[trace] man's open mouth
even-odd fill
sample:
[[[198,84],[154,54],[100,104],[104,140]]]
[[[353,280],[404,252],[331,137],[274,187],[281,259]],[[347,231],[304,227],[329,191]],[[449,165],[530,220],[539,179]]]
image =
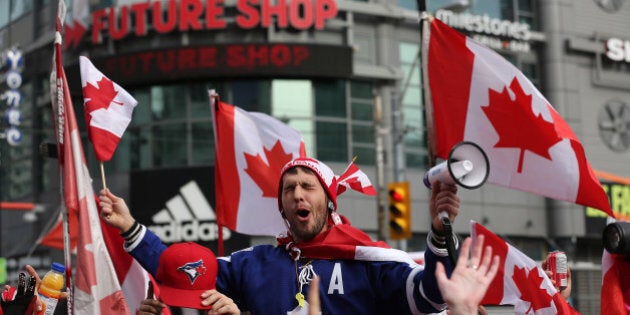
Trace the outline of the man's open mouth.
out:
[[[306,210],[298,210],[296,214],[300,217],[303,218],[307,218],[310,213],[310,211]]]

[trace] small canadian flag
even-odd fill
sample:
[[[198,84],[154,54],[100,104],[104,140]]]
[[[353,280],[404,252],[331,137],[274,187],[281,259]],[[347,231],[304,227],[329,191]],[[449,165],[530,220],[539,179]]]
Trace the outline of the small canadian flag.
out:
[[[106,77],[95,67],[87,57],[80,56],[80,69],[83,93],[86,125],[88,126],[88,136],[93,145],[97,159],[102,162],[110,160],[123,134],[131,120],[133,112],[137,102],[130,94],[117,84]]]

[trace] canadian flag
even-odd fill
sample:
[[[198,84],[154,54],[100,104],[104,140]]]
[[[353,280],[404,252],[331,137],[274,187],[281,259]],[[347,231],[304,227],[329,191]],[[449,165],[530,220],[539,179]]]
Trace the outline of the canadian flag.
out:
[[[622,255],[611,254],[604,249],[602,257],[602,279],[601,296],[600,305],[601,307],[600,314],[630,314],[630,262]]]
[[[281,168],[294,158],[305,155],[304,143],[300,133],[282,122],[266,114],[247,111],[220,101],[214,91],[210,91],[210,102],[213,121],[215,141],[215,185],[217,222],[242,234],[275,236],[287,230],[279,213],[277,201]]]
[[[369,195],[376,195],[377,193],[371,182],[365,173],[359,169],[357,165],[352,162],[341,175],[337,176],[337,196],[344,192],[349,188],[362,193]]]
[[[61,48],[62,35],[61,26],[65,16],[65,1],[60,0],[58,15],[56,22],[55,45],[53,67],[51,78],[52,107],[56,130],[60,175],[63,183],[61,195],[63,199],[63,204],[69,216],[73,215],[77,216],[76,275],[76,280],[74,288],[68,283],[69,300],[68,298],[69,314],[129,314],[129,310],[116,276],[115,271],[104,241],[90,177],[86,163],[79,131],[77,125],[72,102],[63,66]],[[66,259],[67,275],[71,275],[72,264]],[[71,276],[66,277],[71,280]]]
[[[463,140],[475,142],[484,150],[490,161],[490,173],[487,181],[494,184],[596,208],[614,217],[606,194],[586,159],[584,149],[576,136],[569,126],[536,88],[516,67],[492,50],[468,38],[437,19],[433,19],[429,26],[425,20],[423,56],[427,73],[431,100],[427,106],[429,136],[433,151],[439,157],[446,159],[452,147]]]
[[[543,269],[533,260],[478,223],[471,221],[471,235],[474,241],[478,235],[485,235],[484,246],[491,246],[493,254],[500,256],[499,270],[489,287],[486,294],[481,303],[488,305],[514,305],[514,314],[580,314],[571,307],[555,288]]]
[[[88,127],[88,136],[93,145],[97,159],[100,161],[109,161],[111,158],[123,134],[131,120],[133,112],[137,102],[128,92],[102,74],[90,61],[87,57],[80,56],[80,69],[85,111],[86,124]]]

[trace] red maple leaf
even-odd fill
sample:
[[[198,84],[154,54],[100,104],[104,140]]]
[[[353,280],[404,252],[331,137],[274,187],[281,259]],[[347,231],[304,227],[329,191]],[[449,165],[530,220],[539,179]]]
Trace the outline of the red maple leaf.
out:
[[[278,198],[278,193],[281,168],[292,159],[292,154],[285,152],[279,140],[278,139],[270,151],[266,148],[263,148],[266,158],[269,163],[269,165],[265,163],[260,154],[254,155],[244,153],[247,164],[246,172],[259,187],[263,192],[263,197],[267,197]]]
[[[511,99],[506,86],[500,93],[489,88],[489,105],[482,108],[488,118],[499,136],[499,141],[493,146],[499,148],[520,148],[519,164],[517,172],[521,174],[525,150],[528,150],[551,161],[551,159],[548,149],[563,139],[557,135],[553,122],[549,122],[543,119],[542,115],[535,115],[532,109],[532,94],[526,95],[515,76],[509,87],[515,96],[514,100]]]
[[[520,268],[514,265],[514,271],[512,278],[514,282],[521,294],[520,299],[524,301],[530,302],[530,307],[525,314],[529,313],[532,308],[534,312],[539,309],[550,307],[552,302],[552,296],[544,289],[540,287],[544,279],[538,275],[538,268],[534,266],[531,270],[526,267]]]
[[[102,108],[107,109],[112,102],[121,105],[123,104],[120,102],[114,102],[113,100],[118,93],[114,88],[114,85],[112,81],[105,77],[101,77],[103,78],[97,82],[97,86],[93,86],[93,85],[89,83],[83,88],[83,92],[84,98],[90,99],[85,104],[86,109],[86,113],[90,113],[98,109]]]

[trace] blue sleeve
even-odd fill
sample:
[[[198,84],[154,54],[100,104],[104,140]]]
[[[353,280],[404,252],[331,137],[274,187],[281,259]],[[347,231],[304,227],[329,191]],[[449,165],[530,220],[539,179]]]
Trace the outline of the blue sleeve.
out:
[[[124,248],[142,265],[142,267],[152,274],[152,276],[157,278],[156,275],[159,263],[159,258],[161,254],[167,247],[162,242],[158,236],[145,227],[143,225],[143,229],[140,240]]]
[[[435,274],[436,263],[439,261],[445,266],[446,271],[449,276],[452,272],[452,266],[447,256],[436,255],[433,251],[427,249],[425,252],[425,263],[424,270],[415,275],[414,280],[414,301],[419,310],[424,311],[431,310],[431,312],[438,312],[444,310],[446,305],[440,293]]]

